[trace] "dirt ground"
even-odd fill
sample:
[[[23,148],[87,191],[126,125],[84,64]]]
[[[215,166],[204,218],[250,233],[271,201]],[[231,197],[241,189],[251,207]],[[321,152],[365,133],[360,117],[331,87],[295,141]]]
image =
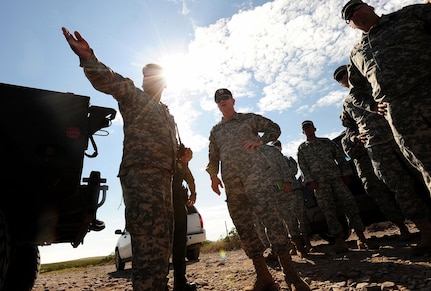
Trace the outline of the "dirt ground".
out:
[[[366,236],[371,238],[381,246],[378,250],[358,250],[356,244],[356,237],[353,233],[348,241],[350,252],[343,254],[335,254],[328,243],[317,236],[313,238],[312,244],[316,252],[300,259],[297,255],[292,256],[296,268],[310,285],[312,290],[333,291],[362,290],[412,290],[426,291],[431,290],[431,255],[412,256],[410,248],[419,242],[419,236],[413,224],[408,225],[414,237],[408,242],[403,242],[398,239],[398,229],[386,223],[379,223],[367,228]],[[253,265],[242,250],[216,253],[201,254],[199,261],[187,262],[187,275],[189,280],[198,284],[200,290],[207,290],[228,291],[241,290],[246,286],[253,284],[255,277]],[[97,266],[73,271],[64,271],[46,274],[40,274],[33,290],[38,291],[94,290],[132,290],[131,279],[131,266],[128,262],[124,271],[116,272],[114,265]],[[289,290],[284,281],[284,277],[277,262],[268,262],[270,270],[274,277],[280,284],[280,290]],[[170,280],[169,284],[172,285],[172,269],[169,274]]]

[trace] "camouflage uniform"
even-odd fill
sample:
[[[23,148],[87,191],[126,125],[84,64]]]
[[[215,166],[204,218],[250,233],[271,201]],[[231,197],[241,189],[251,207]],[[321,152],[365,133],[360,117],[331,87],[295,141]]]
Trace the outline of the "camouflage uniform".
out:
[[[327,221],[329,232],[336,237],[343,233],[343,229],[337,215],[337,207],[340,202],[344,214],[348,217],[350,226],[357,232],[363,232],[365,227],[359,215],[359,210],[354,197],[347,186],[343,182],[342,177],[352,175],[352,170],[347,162],[343,153],[334,142],[327,138],[317,137],[316,140],[303,142],[298,148],[298,162],[302,175],[304,185],[314,181],[318,184],[318,190],[313,190],[318,204],[324,214]]]
[[[290,237],[295,238],[300,237],[301,233],[310,234],[310,227],[308,221],[304,223],[305,220],[304,215],[304,203],[301,186],[300,182],[296,179],[297,167],[296,161],[291,157],[286,157],[274,146],[265,145],[260,148],[268,160],[271,166],[269,173],[273,180],[274,189],[276,194],[276,198],[275,203],[279,212],[287,227]],[[284,190],[283,185],[288,182],[291,182],[291,190],[287,194]]]
[[[271,243],[273,252],[277,254],[287,250],[288,248],[287,234],[282,222],[276,213],[273,201],[273,190],[268,172],[269,164],[260,150],[249,152],[242,149],[242,142],[246,140],[254,140],[260,131],[265,133],[260,139],[264,143],[277,139],[281,132],[278,125],[263,116],[251,113],[235,113],[228,120],[222,120],[211,129],[209,140],[209,162],[206,169],[210,176],[216,176],[219,171],[219,166],[221,162],[221,173],[225,188],[228,209],[233,222],[241,239],[242,245],[247,255],[251,259],[261,257],[265,249],[256,231],[253,217],[257,216],[267,229],[267,235]]]
[[[403,154],[410,163],[420,171],[429,190],[431,190],[431,144],[429,140],[431,136],[431,36],[431,5],[423,4],[417,4],[408,6],[391,14],[381,16],[377,24],[372,27],[368,33],[364,33],[362,37],[352,50],[350,56],[350,64],[348,71],[352,97],[356,105],[370,111],[375,102],[384,102],[387,106],[387,113],[385,117],[388,121],[395,139]],[[369,97],[372,93],[373,101]],[[364,85],[364,79],[368,84]]]
[[[366,189],[376,200],[383,214],[391,221],[397,224],[401,224],[404,220],[404,216],[411,218],[423,217],[426,210],[420,198],[415,191],[414,181],[410,172],[406,169],[406,165],[401,161],[405,160],[394,140],[391,130],[386,120],[381,116],[353,105],[353,101],[350,94],[343,101],[343,112],[340,118],[346,128],[346,135],[343,139],[343,145],[346,152],[350,157],[354,159],[355,164],[360,167],[360,176],[364,183]],[[360,133],[366,134],[367,140],[363,146],[355,144],[354,137]],[[375,178],[377,176],[392,192],[388,192],[385,186]],[[371,172],[374,167],[374,174]]]
[[[285,160],[288,165],[292,182],[291,190],[288,195],[284,195],[283,198],[287,198],[287,201],[283,203],[287,208],[287,211],[291,213],[292,221],[287,223],[291,237],[298,237],[305,234],[311,234],[311,230],[310,223],[306,214],[306,208],[305,210],[304,200],[301,183],[297,180],[296,175],[298,171],[297,162],[291,157],[284,156]]]
[[[187,185],[194,184],[194,178],[188,166],[181,159],[177,159],[176,164],[176,172],[173,177],[172,187],[173,191],[174,221],[174,233],[173,242],[172,261],[174,273],[174,287],[184,286],[187,281],[185,276],[186,272],[186,265],[185,258],[186,254],[187,232],[187,217],[188,213],[186,205],[188,198],[188,189],[183,186],[183,181],[186,181]]]
[[[291,215],[286,204],[288,201],[283,197],[288,195],[283,189],[284,183],[288,182],[292,182],[289,173],[288,165],[285,162],[283,154],[275,147],[270,145],[264,145],[257,150],[262,152],[267,160],[270,166],[268,170],[269,175],[272,181],[271,183],[271,187],[273,191],[273,203],[287,227],[286,231],[290,231],[289,230],[287,223],[291,221]],[[259,229],[261,224],[257,222],[258,231],[262,239],[262,230]]]
[[[80,61],[87,77],[95,89],[113,96],[119,104],[119,109],[124,121],[124,131],[123,154],[119,172],[125,205],[126,229],[131,233],[133,258],[132,278],[134,290],[165,290],[170,255],[172,248],[173,218],[172,195],[172,176],[175,170],[175,163],[177,144],[174,118],[169,112],[167,106],[160,102],[154,100],[140,89],[134,86],[133,81],[118,74],[102,63],[93,55],[89,61]]]

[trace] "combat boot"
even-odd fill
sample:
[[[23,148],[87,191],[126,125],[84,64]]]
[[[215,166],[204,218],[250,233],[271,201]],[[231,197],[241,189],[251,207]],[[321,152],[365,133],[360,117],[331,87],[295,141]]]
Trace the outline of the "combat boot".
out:
[[[361,231],[356,231],[356,233],[358,237],[357,243],[358,249],[364,249],[373,250],[379,249],[379,245],[377,243],[365,238],[365,236],[363,232]]]
[[[311,290],[308,284],[302,279],[294,268],[290,254],[287,251],[280,254],[279,255],[279,262],[282,267],[283,271],[285,275],[285,280],[287,284],[291,291],[311,291]]]
[[[301,238],[302,237],[296,237],[291,239],[296,248],[296,254],[301,258],[302,258],[307,255],[307,251],[304,246],[304,244]]]
[[[412,251],[413,255],[417,255],[430,254],[431,252],[431,223],[425,216],[424,218],[416,219],[412,219],[418,229],[419,229],[421,238],[420,241],[416,247],[414,247]]]
[[[256,275],[256,280],[253,286],[249,286],[244,289],[244,291],[276,291],[279,289],[279,285],[277,284],[269,271],[264,257],[260,256],[261,257],[254,258],[252,259],[254,267],[255,267]]]
[[[335,243],[333,249],[337,254],[342,253],[348,252],[349,250],[349,249],[342,235],[337,235],[335,238]]]

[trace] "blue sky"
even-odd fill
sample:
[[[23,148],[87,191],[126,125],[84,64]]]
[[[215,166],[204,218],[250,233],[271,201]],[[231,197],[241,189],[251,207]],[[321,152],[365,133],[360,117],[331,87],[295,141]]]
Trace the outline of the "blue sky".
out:
[[[141,66],[151,62],[162,64],[168,73],[168,86],[161,98],[169,107],[177,122],[183,143],[193,149],[194,157],[190,164],[197,186],[197,206],[203,217],[208,240],[216,240],[224,236],[233,226],[226,208],[224,192],[220,197],[211,191],[209,175],[204,171],[208,160],[208,138],[211,127],[222,118],[213,99],[214,90],[222,87],[229,88],[235,97],[237,111],[259,113],[277,122],[282,130],[281,139],[284,154],[296,157],[297,146],[304,140],[300,125],[304,119],[314,120],[318,136],[334,137],[343,130],[339,118],[342,98],[348,93],[331,78],[335,68],[347,62],[350,49],[361,34],[349,27],[340,17],[340,11],[346,0],[317,1],[313,0],[238,1],[228,0],[135,0],[122,1],[106,0],[83,1],[33,0],[2,0],[0,4],[0,34],[4,36],[0,48],[0,82],[23,86],[90,96],[92,105],[111,107],[117,109],[117,104],[111,96],[96,91],[84,76],[77,57],[70,49],[61,32],[62,25],[72,31],[78,30],[89,43],[100,60],[122,75],[131,78],[139,88],[142,83]],[[118,236],[114,234],[114,229],[124,229],[124,208],[120,184],[117,175],[122,149],[122,120],[119,113],[106,136],[95,136],[100,155],[94,159],[85,158],[83,176],[87,176],[93,170],[101,171],[109,186],[106,203],[98,210],[98,218],[106,222],[107,228],[100,232],[90,232],[85,238],[83,244],[75,248],[68,244],[56,244],[40,248],[42,264],[94,256],[104,256],[112,253]],[[423,2],[418,0],[371,0],[366,2],[375,7],[378,15],[394,11],[405,5]]]

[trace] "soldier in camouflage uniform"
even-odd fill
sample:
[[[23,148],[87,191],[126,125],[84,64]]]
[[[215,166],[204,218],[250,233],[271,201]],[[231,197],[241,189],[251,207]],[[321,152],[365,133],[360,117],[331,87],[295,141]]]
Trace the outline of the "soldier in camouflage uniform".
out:
[[[283,224],[286,228],[288,234],[288,228],[286,224],[286,217],[290,217],[289,215],[290,213],[286,211],[286,208],[281,207],[279,199],[281,198],[282,193],[285,193],[283,187],[284,187],[284,183],[288,183],[290,179],[289,175],[289,171],[281,153],[273,146],[266,144],[257,149],[262,152],[264,156],[267,160],[269,165],[268,169],[269,175],[271,179],[270,187],[273,194],[271,198],[273,198],[272,205],[274,205],[275,209],[280,212],[280,214],[283,220]],[[271,248],[266,233],[265,226],[256,215],[256,229],[259,236],[266,248]],[[271,253],[271,257],[273,256]]]
[[[304,198],[302,190],[302,185],[296,177],[298,171],[297,162],[291,157],[282,154],[284,160],[287,165],[288,172],[287,174],[289,178],[285,179],[284,191],[280,193],[280,204],[279,208],[284,209],[284,213],[290,214],[284,218],[289,230],[289,234],[297,249],[297,254],[301,257],[313,251],[310,240],[311,229],[304,203]],[[282,149],[281,141],[277,140],[271,144],[281,153]]]
[[[172,244],[173,222],[172,191],[172,177],[175,171],[175,163],[177,148],[177,144],[174,117],[169,113],[167,106],[160,102],[162,92],[166,85],[161,66],[153,64],[146,65],[143,69],[143,90],[135,87],[133,81],[114,72],[108,67],[99,61],[86,41],[75,30],[75,38],[66,28],[62,28],[65,37],[73,51],[78,55],[85,74],[95,89],[111,95],[117,100],[124,123],[124,129],[123,156],[119,171],[125,205],[126,228],[131,235],[133,257],[132,262],[132,273],[133,289],[140,291],[146,290],[161,291],[165,290]]]
[[[366,111],[353,105],[348,95],[343,101],[343,108],[340,118],[344,127],[346,127],[345,134],[341,142],[346,155],[353,159],[358,175],[361,179],[364,188],[370,196],[374,198],[379,208],[388,220],[392,222],[399,227],[401,240],[409,240],[411,235],[408,229],[404,223],[405,217],[398,206],[397,201],[402,205],[409,206],[403,212],[411,214],[418,211],[414,204],[407,203],[408,200],[420,202],[418,195],[415,193],[413,181],[409,174],[405,169],[403,164],[399,160],[404,158],[397,147],[392,150],[382,151],[380,149],[388,147],[380,145],[388,143],[394,144],[392,133],[386,120],[380,115]],[[347,66],[344,65],[337,68],[334,73],[334,78],[342,87],[349,88],[347,70]],[[376,159],[381,156],[386,156],[385,161],[392,161],[383,168],[382,161]],[[401,156],[395,155],[398,151]],[[375,158],[372,162],[370,156]],[[389,166],[392,171],[388,172]],[[413,199],[409,198],[414,195]]]
[[[429,141],[431,136],[431,13],[431,5],[425,4],[410,5],[388,15],[379,16],[374,12],[374,8],[359,0],[351,0],[344,5],[342,12],[342,18],[353,28],[361,30],[363,34],[359,42],[355,45],[350,54],[350,65],[348,69],[350,88],[350,94],[356,105],[370,111],[384,114],[391,128],[395,140],[407,160],[420,171],[429,191],[431,191],[431,145]],[[431,222],[426,219],[418,219],[414,221],[421,232],[421,240],[418,251],[431,252]]]
[[[300,278],[293,265],[289,252],[288,235],[282,221],[276,213],[273,201],[273,192],[270,179],[267,172],[269,165],[267,160],[258,148],[270,141],[276,140],[281,133],[279,125],[262,116],[251,113],[237,113],[234,108],[235,100],[228,89],[218,89],[215,93],[215,101],[223,115],[222,120],[211,129],[209,140],[209,162],[206,169],[210,176],[212,190],[220,196],[220,187],[224,187],[218,176],[221,163],[221,173],[225,188],[228,209],[233,222],[241,239],[242,245],[248,257],[252,259],[256,272],[257,278],[254,286],[249,286],[244,290],[278,290],[278,286],[268,269],[263,253],[265,248],[257,233],[253,217],[257,216],[267,229],[267,234],[273,253],[279,257],[279,261],[283,268],[286,282],[292,290],[310,290],[308,284]],[[263,133],[262,137],[256,138],[259,133]]]
[[[197,290],[196,283],[187,282],[186,275],[186,260],[185,262],[187,239],[187,218],[188,212],[186,206],[194,205],[196,201],[196,188],[194,178],[188,166],[188,164],[192,157],[192,152],[190,148],[186,148],[182,143],[180,145],[176,162],[176,171],[173,177],[172,187],[173,193],[174,219],[174,231],[173,240],[172,261],[174,277],[174,282],[173,291],[192,291]],[[183,184],[184,180],[186,182],[191,193],[189,197],[188,190]]]
[[[302,175],[304,184],[313,190],[318,204],[324,214],[327,221],[329,231],[335,238],[334,252],[338,253],[347,252],[348,248],[343,237],[343,229],[337,214],[337,202],[341,207],[346,217],[348,217],[350,227],[354,229],[358,237],[358,246],[363,246],[370,249],[379,248],[373,243],[366,239],[364,233],[365,227],[359,215],[359,210],[353,195],[346,184],[350,182],[352,170],[347,162],[343,153],[334,142],[327,138],[316,137],[315,133],[316,129],[312,121],[307,120],[302,123],[303,132],[306,136],[307,140],[298,146],[298,162]]]
[[[270,166],[268,170],[268,173],[272,181],[271,186],[274,197],[273,202],[282,220],[287,232],[291,239],[291,234],[289,229],[292,219],[292,213],[289,209],[293,208],[289,206],[288,191],[290,191],[292,184],[292,179],[288,165],[285,161],[283,154],[274,146],[266,144],[258,149],[263,153]],[[263,237],[264,244],[270,247],[265,241],[264,228],[262,231],[262,225],[259,221],[256,223],[258,232],[262,240]],[[301,258],[306,252],[302,246],[302,252],[298,250],[298,254]],[[290,249],[294,249],[293,244]],[[291,255],[292,251],[290,251]]]

